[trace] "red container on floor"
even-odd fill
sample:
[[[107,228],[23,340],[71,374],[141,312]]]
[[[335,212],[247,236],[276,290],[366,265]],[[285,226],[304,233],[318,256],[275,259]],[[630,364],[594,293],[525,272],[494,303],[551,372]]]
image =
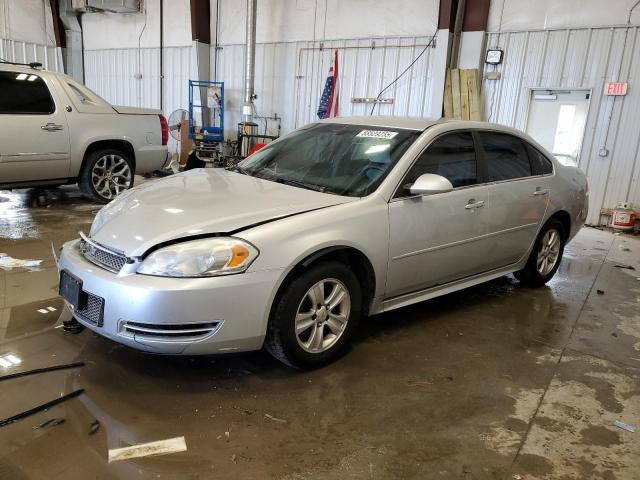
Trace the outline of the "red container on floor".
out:
[[[632,230],[634,227],[636,219],[636,215],[634,210],[630,208],[630,204],[622,202],[624,203],[619,203],[617,207],[613,211],[611,217],[611,227],[620,230]]]

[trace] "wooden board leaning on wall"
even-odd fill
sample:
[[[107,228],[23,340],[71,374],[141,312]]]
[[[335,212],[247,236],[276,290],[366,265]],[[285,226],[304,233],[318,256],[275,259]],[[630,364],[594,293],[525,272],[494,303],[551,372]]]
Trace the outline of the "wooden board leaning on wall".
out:
[[[482,121],[482,108],[479,84],[479,73],[478,69],[447,69],[445,82],[444,101],[444,110],[445,118]]]

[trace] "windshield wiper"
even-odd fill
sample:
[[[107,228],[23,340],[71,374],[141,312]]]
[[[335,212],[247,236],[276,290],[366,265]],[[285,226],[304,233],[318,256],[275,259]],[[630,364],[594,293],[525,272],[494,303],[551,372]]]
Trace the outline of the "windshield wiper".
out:
[[[278,183],[294,186],[320,192],[325,192],[325,187],[313,184],[303,182],[295,180],[283,178],[277,178],[272,180]]]
[[[244,175],[253,176],[253,175],[246,170],[242,168],[237,165],[233,165],[235,166],[227,167],[226,170],[231,171],[233,171]]]

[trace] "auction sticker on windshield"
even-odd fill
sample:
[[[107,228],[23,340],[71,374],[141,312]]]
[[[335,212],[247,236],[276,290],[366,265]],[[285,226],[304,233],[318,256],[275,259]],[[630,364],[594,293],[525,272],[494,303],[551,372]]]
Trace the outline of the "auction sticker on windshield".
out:
[[[363,130],[355,136],[360,137],[373,138],[386,139],[391,139],[395,137],[399,132],[389,131],[365,130]]]

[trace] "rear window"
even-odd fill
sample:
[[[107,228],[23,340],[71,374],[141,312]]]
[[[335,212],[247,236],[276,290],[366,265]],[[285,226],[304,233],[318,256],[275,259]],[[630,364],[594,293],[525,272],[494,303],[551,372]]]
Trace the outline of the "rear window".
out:
[[[488,182],[492,182],[527,177],[532,175],[532,170],[528,155],[523,142],[518,138],[508,134],[493,132],[479,132],[480,140],[486,161]]]
[[[0,72],[0,114],[52,114],[55,110],[55,106],[47,86],[43,79],[38,75],[33,73],[15,72]]]
[[[527,147],[534,174],[538,175],[553,174],[553,165],[551,161],[544,155],[536,149],[530,145],[527,145]]]

